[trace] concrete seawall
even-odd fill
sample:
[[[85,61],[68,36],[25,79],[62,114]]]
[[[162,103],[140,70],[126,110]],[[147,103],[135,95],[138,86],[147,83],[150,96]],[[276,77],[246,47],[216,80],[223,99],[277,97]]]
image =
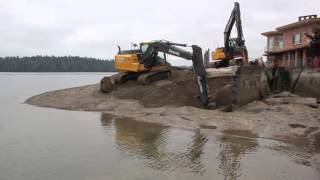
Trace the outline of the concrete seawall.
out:
[[[320,69],[316,68],[318,69],[304,69],[302,70],[300,75],[299,76],[299,71],[294,71],[292,74],[292,78],[294,81],[295,79],[297,83],[296,84],[294,88],[293,86],[293,92],[296,94],[301,95],[299,96],[312,97],[317,98],[319,101],[320,97]]]
[[[243,66],[238,69],[234,80],[235,82],[234,89],[235,97],[234,99],[234,103],[238,105],[243,105],[247,104],[256,100],[261,100],[264,91],[266,91],[262,89],[265,88],[264,81],[262,81],[262,70],[260,67],[252,66]]]
[[[223,106],[232,104],[240,106],[244,105],[257,100],[260,100],[269,94],[274,93],[278,93],[284,91],[289,91],[298,95],[306,97],[312,97],[320,100],[320,68],[312,69],[304,68],[306,69],[293,69],[289,70],[285,69],[279,69],[275,71],[271,69],[265,69],[261,67],[253,66],[242,66],[240,67],[233,67],[226,70],[220,69],[222,70],[210,69],[208,71],[208,84],[210,93],[209,94],[217,104]]]
[[[272,91],[274,92],[289,91],[295,94],[306,97],[311,97],[315,98],[320,99],[320,69],[318,68],[305,68],[303,69],[299,68],[287,70],[282,68],[275,70],[270,69],[266,70],[266,76],[268,77],[269,85]]]
[[[240,67],[231,67],[228,69],[220,69],[222,70],[211,69],[207,70],[208,74],[208,84],[210,93],[209,94],[214,100],[218,105],[230,105],[232,104],[240,106],[247,104],[254,101],[259,100],[266,94],[268,87],[266,79],[264,74],[262,68],[255,66],[242,66]]]

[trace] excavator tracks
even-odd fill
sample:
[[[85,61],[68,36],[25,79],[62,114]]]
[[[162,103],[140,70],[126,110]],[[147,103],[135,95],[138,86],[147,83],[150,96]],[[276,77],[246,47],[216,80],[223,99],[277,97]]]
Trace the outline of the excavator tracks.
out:
[[[116,84],[121,84],[125,83],[128,79],[128,73],[126,72],[120,72],[120,73],[113,75],[113,78]]]
[[[169,78],[171,75],[171,71],[169,70],[164,70],[166,71],[150,72],[142,74],[138,77],[138,80],[137,78],[139,84],[147,85],[155,81],[157,81]]]
[[[139,74],[135,73],[125,72],[121,72],[112,76],[104,77],[100,82],[100,90],[105,93],[108,93],[113,91],[115,87],[115,84],[122,84],[131,79],[137,79],[137,78]]]
[[[171,71],[169,70],[165,70],[161,71],[152,72],[142,73],[135,73],[125,72],[121,72],[112,76],[113,77],[105,77],[101,80],[100,85],[100,90],[105,93],[107,93],[112,92],[115,86],[115,84],[122,84],[131,79],[137,79],[138,83],[143,85],[147,85],[153,82],[169,78],[171,75]]]
[[[113,78],[116,84],[122,84],[129,80],[133,80],[138,78],[140,74],[141,73],[125,72],[121,72],[115,75],[113,75]]]

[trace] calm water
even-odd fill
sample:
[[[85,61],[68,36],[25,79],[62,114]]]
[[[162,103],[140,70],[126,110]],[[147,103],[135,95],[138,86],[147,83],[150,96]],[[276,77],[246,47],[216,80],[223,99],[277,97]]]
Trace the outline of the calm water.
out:
[[[0,176],[0,180],[30,180],[39,179],[54,180],[73,179],[77,180],[88,179],[217,179],[320,179],[320,174],[312,168],[307,160],[314,150],[314,146],[303,139],[298,139],[282,141],[262,138],[252,132],[246,131],[229,130],[223,133],[218,133],[211,129],[192,131],[173,128],[135,121],[131,119],[116,117],[106,114],[58,110],[31,106],[23,103],[25,99],[33,95],[46,91],[98,82],[106,74],[100,73],[0,73]]]

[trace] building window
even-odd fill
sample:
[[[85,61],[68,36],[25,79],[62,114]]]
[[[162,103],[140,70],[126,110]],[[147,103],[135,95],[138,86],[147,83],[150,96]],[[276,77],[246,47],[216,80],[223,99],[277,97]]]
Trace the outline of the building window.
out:
[[[284,48],[283,36],[278,36],[277,39],[277,45],[276,43],[277,48],[282,49]]]
[[[273,47],[274,37],[269,37],[268,40],[268,51],[272,51],[273,49]]]
[[[294,45],[301,44],[302,43],[301,34],[302,33],[298,33],[292,36],[292,42]]]

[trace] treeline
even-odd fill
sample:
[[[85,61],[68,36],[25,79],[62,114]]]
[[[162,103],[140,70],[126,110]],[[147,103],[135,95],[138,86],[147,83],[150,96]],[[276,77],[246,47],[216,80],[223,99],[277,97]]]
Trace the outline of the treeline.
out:
[[[114,60],[105,60],[93,58],[73,56],[32,56],[30,57],[0,57],[0,72],[111,72],[115,71],[114,66]]]

